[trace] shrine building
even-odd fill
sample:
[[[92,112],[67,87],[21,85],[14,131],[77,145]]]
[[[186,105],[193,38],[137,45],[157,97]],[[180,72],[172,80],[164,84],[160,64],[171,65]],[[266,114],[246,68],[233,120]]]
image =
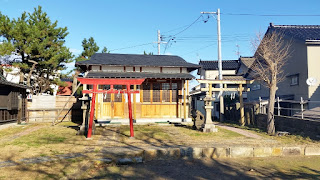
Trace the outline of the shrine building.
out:
[[[94,89],[98,92],[95,98],[95,111],[94,115],[96,120],[109,120],[113,121],[130,118],[129,116],[132,106],[132,115],[136,122],[163,122],[170,121],[172,122],[191,121],[189,110],[189,81],[195,78],[189,73],[199,68],[196,64],[189,63],[180,57],[168,55],[146,55],[124,54],[97,53],[92,56],[90,60],[76,62],[76,66],[81,68],[86,73],[83,79],[79,81],[88,83],[83,85],[84,93]],[[91,82],[97,82],[93,86]]]

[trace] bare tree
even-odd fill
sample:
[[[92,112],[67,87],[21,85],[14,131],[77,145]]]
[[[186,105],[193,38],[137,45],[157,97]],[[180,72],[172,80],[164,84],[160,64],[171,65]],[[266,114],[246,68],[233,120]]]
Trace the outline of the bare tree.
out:
[[[274,108],[276,92],[278,88],[277,85],[279,82],[283,81],[285,76],[283,70],[285,64],[290,54],[289,50],[291,45],[291,41],[285,40],[283,34],[278,32],[273,31],[266,33],[264,37],[259,34],[255,40],[251,43],[256,50],[254,57],[256,59],[253,67],[252,68],[253,72],[253,77],[260,82],[269,89],[269,97],[267,117],[267,130],[268,134],[275,135],[274,114]]]

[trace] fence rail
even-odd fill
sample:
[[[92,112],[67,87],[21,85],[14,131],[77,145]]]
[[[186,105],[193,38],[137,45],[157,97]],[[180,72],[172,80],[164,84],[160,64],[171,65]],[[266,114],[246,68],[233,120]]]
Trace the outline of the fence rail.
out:
[[[275,100],[275,113],[273,114],[280,116],[292,116],[299,117],[302,119],[320,119],[320,105],[320,101],[314,101],[304,100],[301,96],[300,101],[292,100],[288,100],[280,99],[278,96]],[[263,99],[259,96],[259,110],[261,114],[266,114],[267,111],[268,99]],[[312,108],[309,108],[310,103],[317,104],[319,104],[319,105]],[[280,105],[284,103],[289,103],[286,105],[290,107],[284,107]],[[291,113],[284,113],[280,111],[283,110],[288,110],[286,111]]]
[[[58,114],[60,110],[61,112],[58,118],[61,120],[63,119],[67,119],[71,120],[71,114],[72,108],[63,108],[65,109],[58,108],[54,108],[50,109],[46,108],[41,108],[37,109],[29,109],[27,110],[28,118],[28,122],[30,122],[30,120],[37,121],[39,120],[43,122],[45,121],[49,121],[48,122],[52,120],[54,121],[55,118],[57,118],[57,114]]]

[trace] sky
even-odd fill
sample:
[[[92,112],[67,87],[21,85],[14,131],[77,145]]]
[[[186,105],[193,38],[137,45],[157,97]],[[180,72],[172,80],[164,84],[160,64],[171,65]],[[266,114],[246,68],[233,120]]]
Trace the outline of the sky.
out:
[[[214,16],[202,15],[200,12],[216,12],[219,7],[221,14],[221,38],[222,60],[231,60],[236,59],[240,56],[252,56],[253,52],[251,42],[259,32],[265,33],[270,23],[277,25],[320,25],[320,0],[270,0],[266,1],[258,0],[163,0],[89,0],[0,0],[0,12],[12,18],[18,18],[24,11],[32,13],[39,4],[53,21],[58,20],[58,27],[67,27],[69,34],[66,39],[65,45],[77,56],[82,50],[81,42],[85,38],[93,37],[99,46],[101,51],[104,46],[113,53],[128,54],[141,54],[145,51],[157,54],[157,30],[160,30],[162,39],[166,43],[161,44],[161,54],[180,56],[189,62],[197,64],[200,60],[217,60],[217,22]],[[69,67],[75,66],[71,63]]]

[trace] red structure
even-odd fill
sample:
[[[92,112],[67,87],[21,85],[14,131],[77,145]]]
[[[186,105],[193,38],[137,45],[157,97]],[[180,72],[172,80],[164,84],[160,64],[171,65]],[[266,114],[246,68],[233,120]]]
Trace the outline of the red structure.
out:
[[[93,89],[91,90],[84,90],[81,92],[89,94],[92,93],[92,98],[89,123],[87,138],[91,138],[92,133],[93,117],[94,117],[95,105],[96,94],[99,93],[111,93],[109,94],[116,93],[127,93],[128,97],[128,108],[129,112],[130,132],[130,136],[134,138],[133,123],[132,113],[131,98],[131,94],[134,93],[139,93],[139,91],[134,91],[130,89],[130,85],[141,85],[142,83],[145,79],[121,79],[117,78],[109,79],[89,78],[78,78],[78,79],[82,84],[86,84],[93,85]],[[113,85],[126,85],[127,89],[125,90],[115,90],[113,89]],[[110,89],[108,90],[98,90],[97,87],[99,85],[110,85]]]

